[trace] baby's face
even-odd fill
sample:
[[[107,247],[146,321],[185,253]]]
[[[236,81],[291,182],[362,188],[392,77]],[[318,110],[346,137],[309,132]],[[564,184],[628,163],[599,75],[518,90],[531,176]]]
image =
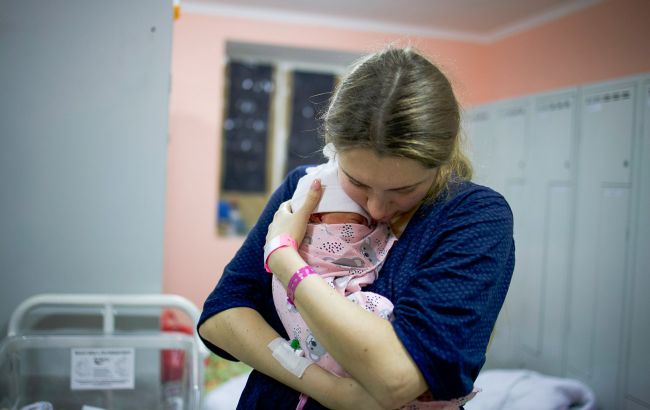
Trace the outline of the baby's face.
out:
[[[367,225],[367,221],[365,217],[359,214],[351,212],[328,212],[324,213],[311,214],[310,218],[310,222],[314,223],[335,224],[342,224],[347,223]]]

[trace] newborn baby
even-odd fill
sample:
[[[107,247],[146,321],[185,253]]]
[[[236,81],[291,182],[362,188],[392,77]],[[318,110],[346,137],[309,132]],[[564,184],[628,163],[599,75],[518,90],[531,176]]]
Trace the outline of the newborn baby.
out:
[[[338,176],[338,163],[331,157],[328,163],[308,169],[306,175],[300,179],[291,202],[292,209],[298,209],[303,204],[312,181],[317,178],[321,181],[323,192],[320,203],[310,217],[305,236],[298,250],[303,259],[329,284],[343,296],[367,310],[387,319],[392,316],[393,305],[388,299],[375,293],[362,291],[363,287],[374,281],[389,250],[396,239],[387,223],[372,223],[368,214],[345,193],[339,183]],[[280,318],[295,348],[300,348],[307,357],[322,367],[340,376],[348,376],[345,371],[324,349],[312,334],[295,307],[287,301],[286,291],[275,276],[272,283],[274,302]]]

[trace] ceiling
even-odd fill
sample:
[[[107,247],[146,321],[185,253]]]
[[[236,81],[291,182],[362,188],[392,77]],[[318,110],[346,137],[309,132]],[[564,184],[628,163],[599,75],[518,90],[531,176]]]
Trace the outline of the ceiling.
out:
[[[353,28],[365,30],[449,38],[479,42],[490,42],[564,16],[604,0],[318,0],[188,0],[181,3],[182,9],[187,11],[228,16]]]

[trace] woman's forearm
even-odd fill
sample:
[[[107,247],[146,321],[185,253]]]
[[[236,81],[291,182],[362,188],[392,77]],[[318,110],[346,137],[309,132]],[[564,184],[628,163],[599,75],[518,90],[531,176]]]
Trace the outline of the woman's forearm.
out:
[[[427,390],[428,386],[415,363],[398,338],[390,322],[366,310],[342,297],[321,279],[315,277],[299,286],[296,292],[296,305],[302,317],[316,338],[335,359],[379,402],[385,407],[396,408],[412,400]]]
[[[301,379],[287,371],[273,356],[267,346],[270,342],[279,336],[254,309],[240,307],[229,309],[214,316],[202,324],[199,330],[202,337],[259,371],[298,391],[306,394],[327,407],[332,408],[355,408],[355,401],[363,399],[369,409],[380,408],[371,396],[354,380],[338,378],[318,366],[309,366]],[[342,390],[350,393],[342,395]]]
[[[398,338],[389,322],[365,310],[344,298],[318,277],[312,276],[304,279],[296,289],[295,298],[296,305],[301,316],[316,338],[346,371],[357,381],[378,401],[385,407],[393,408],[412,400],[428,389],[425,381],[416,365]],[[269,263],[272,270],[286,286],[291,274],[306,263],[294,249],[279,249]]]

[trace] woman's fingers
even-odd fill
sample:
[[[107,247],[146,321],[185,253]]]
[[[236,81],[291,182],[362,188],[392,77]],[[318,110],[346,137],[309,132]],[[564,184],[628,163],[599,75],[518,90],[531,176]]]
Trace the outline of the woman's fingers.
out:
[[[292,213],[293,211],[291,205],[291,200],[288,200],[284,202],[280,205],[282,206],[279,208],[288,213]]]
[[[300,209],[295,212],[300,213],[302,217],[307,221],[309,217],[313,212],[317,206],[321,198],[322,194],[322,188],[321,184],[320,179],[315,179],[310,186],[310,188],[304,203]]]
[[[316,207],[321,198],[322,188],[319,180],[315,180],[312,184],[302,207],[298,209],[291,209],[291,201],[283,202],[279,207],[274,216],[272,223],[269,225],[266,237],[267,242],[280,234],[287,233],[296,240],[296,242],[300,243],[305,233],[306,226],[310,215]]]

